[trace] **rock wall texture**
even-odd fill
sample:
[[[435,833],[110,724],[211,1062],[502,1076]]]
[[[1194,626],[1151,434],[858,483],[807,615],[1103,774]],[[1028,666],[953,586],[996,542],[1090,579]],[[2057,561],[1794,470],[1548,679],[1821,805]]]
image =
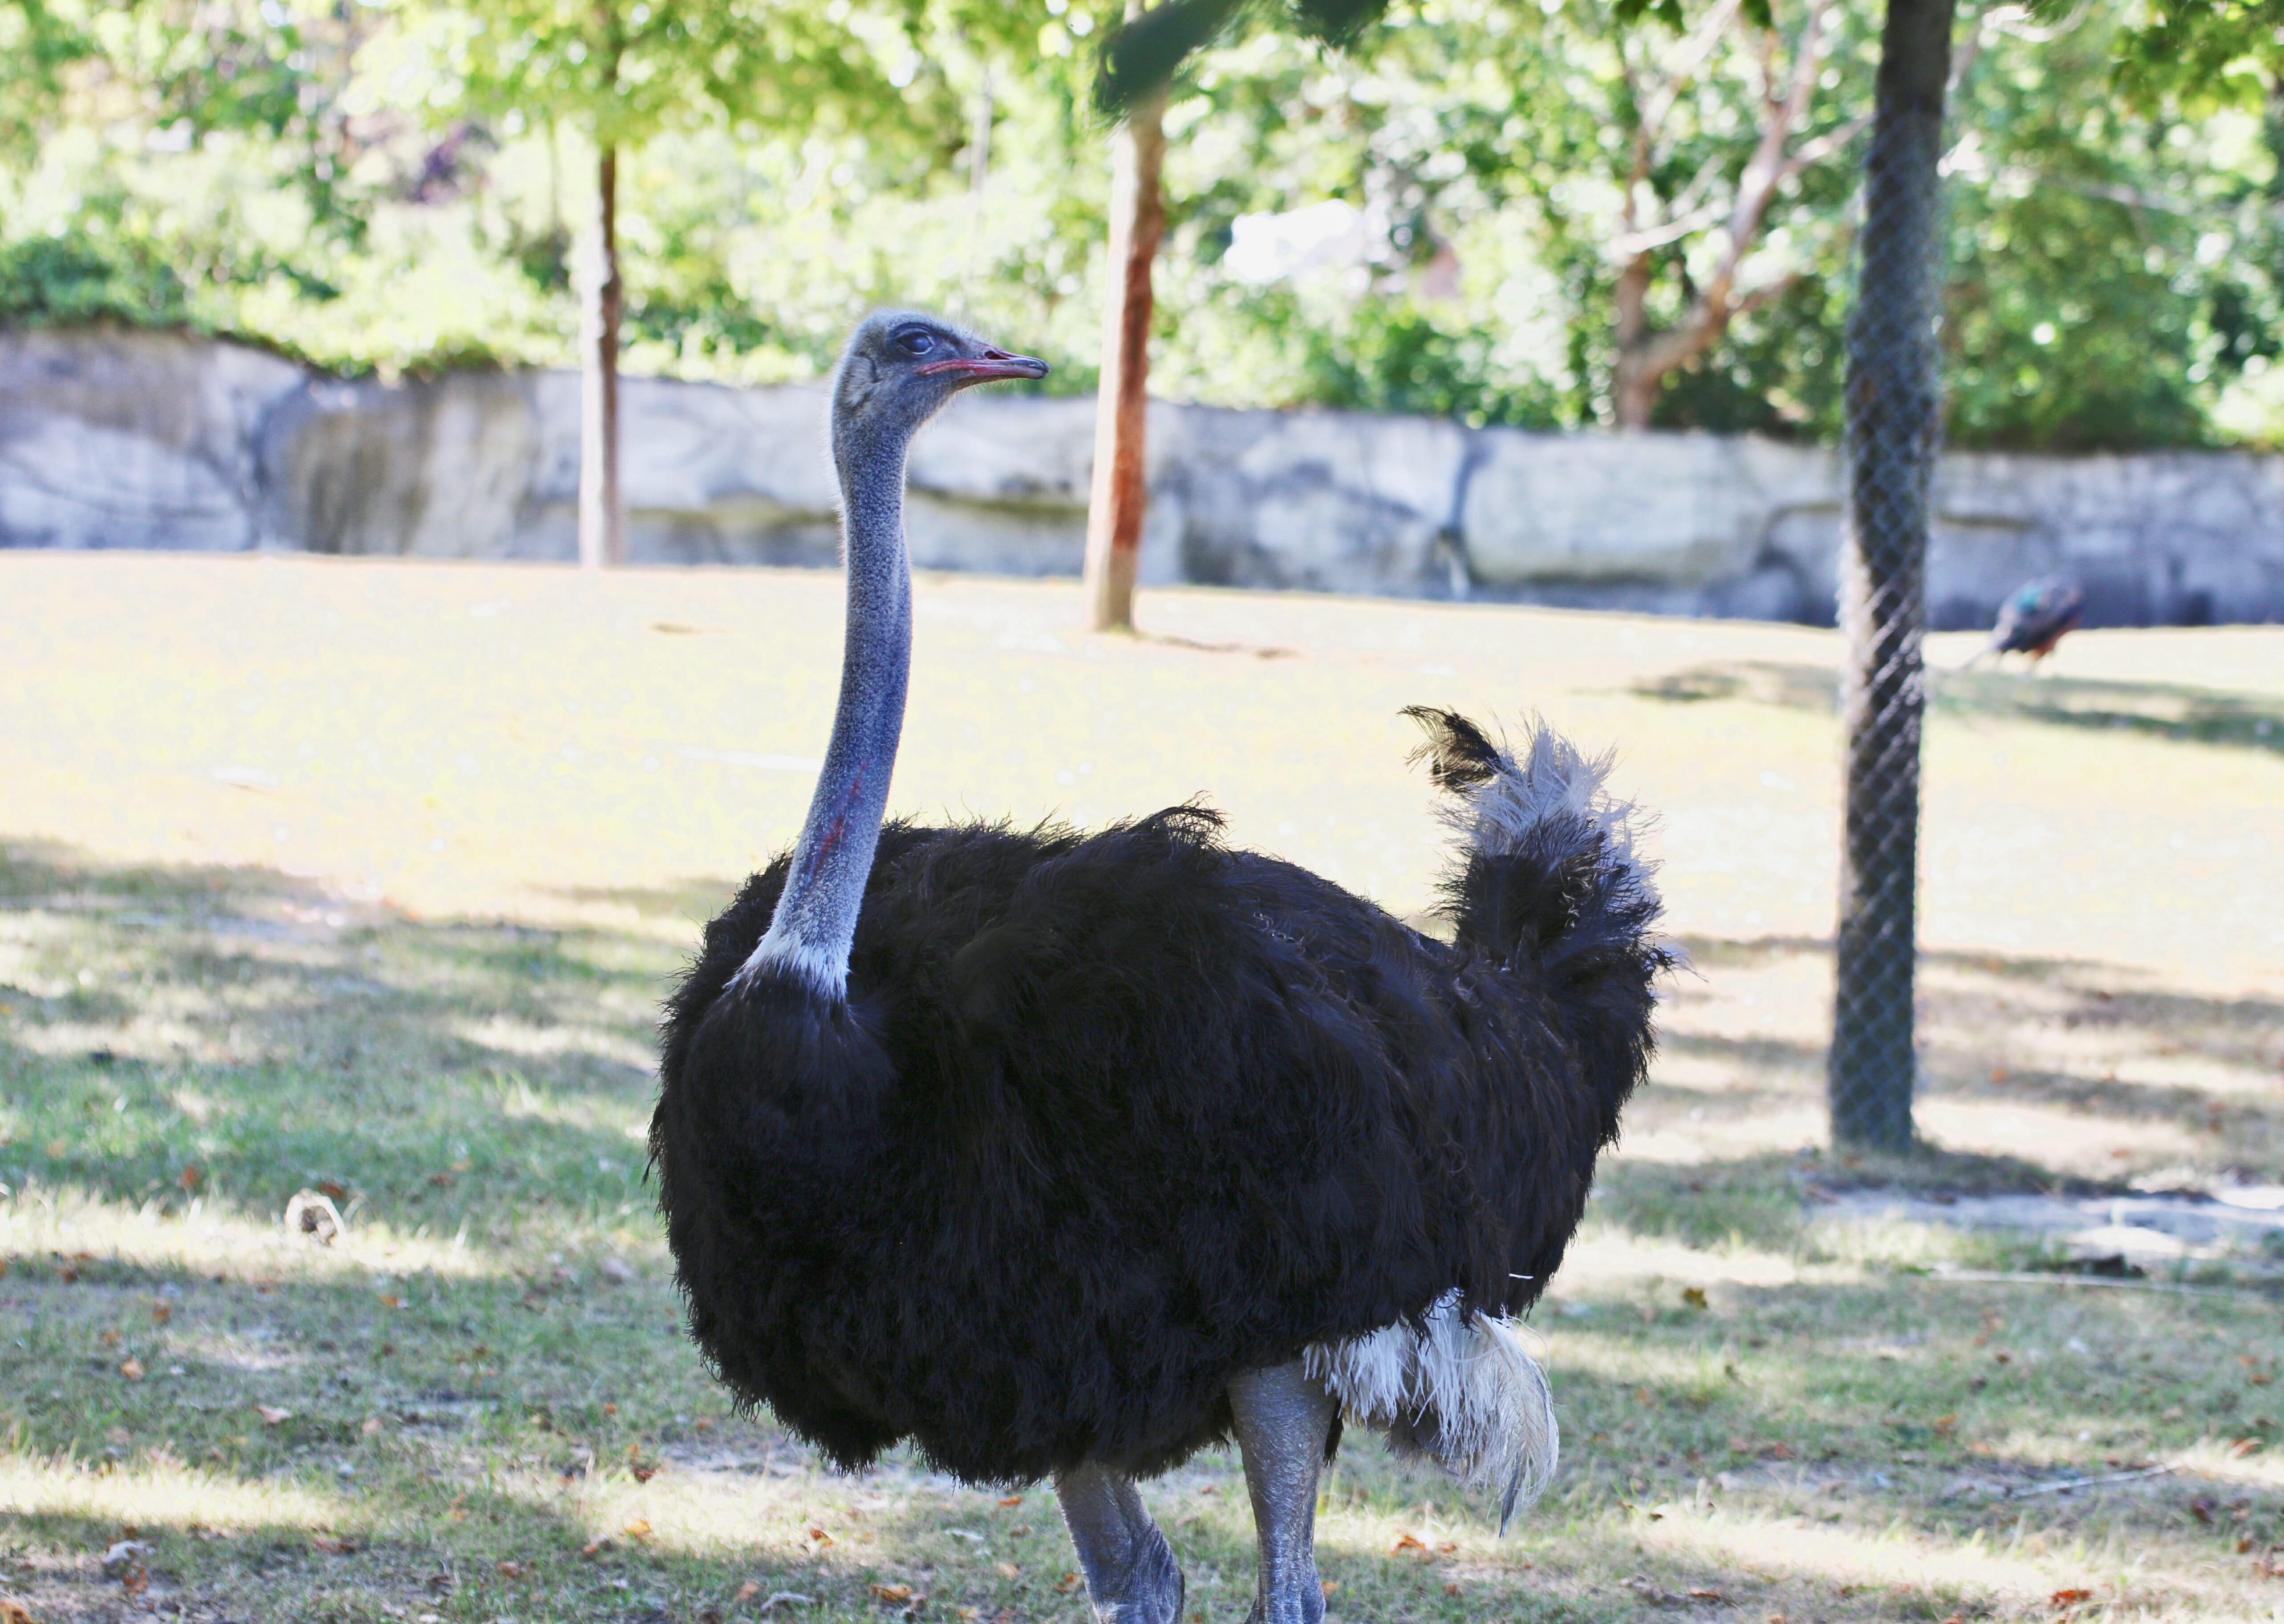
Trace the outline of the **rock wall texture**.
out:
[[[1544,435],[1362,414],[1232,411],[1154,404],[1143,580],[1520,601],[1831,623],[1842,506],[1840,463],[1831,450],[1694,435]],[[567,373],[486,373],[394,384],[334,381],[246,347],[160,333],[0,333],[0,546],[286,550],[447,558],[567,559],[574,555],[579,388]],[[2059,569],[2084,584],[2093,624],[2284,621],[2284,459],[2217,452],[2055,458],[1954,452],[1941,466],[1929,606],[1937,627],[1988,624],[2002,596],[2029,577]],[[834,558],[833,485],[825,451],[821,387],[747,389],[630,379],[622,395],[633,557],[642,562],[823,564]],[[1092,447],[1092,402],[973,394],[959,400],[914,445],[907,530],[921,566],[1026,575],[1077,572]]]

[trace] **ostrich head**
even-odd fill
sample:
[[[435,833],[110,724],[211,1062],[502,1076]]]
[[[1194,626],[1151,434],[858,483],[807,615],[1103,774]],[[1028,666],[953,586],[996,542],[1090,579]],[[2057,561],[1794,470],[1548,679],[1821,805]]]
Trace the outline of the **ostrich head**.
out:
[[[936,412],[958,390],[977,383],[1000,380],[1036,380],[1047,374],[1045,361],[1010,353],[941,318],[912,311],[882,310],[869,316],[852,334],[836,375],[833,399],[835,454],[844,457],[884,435],[905,436]]]

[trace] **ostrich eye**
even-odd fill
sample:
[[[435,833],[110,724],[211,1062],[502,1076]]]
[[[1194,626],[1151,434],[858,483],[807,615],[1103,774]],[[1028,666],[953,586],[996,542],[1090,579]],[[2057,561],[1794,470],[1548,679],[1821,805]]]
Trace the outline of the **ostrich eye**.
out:
[[[936,337],[926,329],[918,327],[910,327],[898,331],[893,341],[903,354],[915,358],[928,356],[937,346]]]

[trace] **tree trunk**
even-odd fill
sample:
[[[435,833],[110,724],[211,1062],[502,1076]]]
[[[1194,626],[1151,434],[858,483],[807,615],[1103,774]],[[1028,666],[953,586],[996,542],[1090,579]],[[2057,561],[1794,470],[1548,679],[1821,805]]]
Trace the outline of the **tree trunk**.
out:
[[[1618,428],[1628,433],[1647,429],[1661,377],[1648,374],[1644,363],[1648,337],[1647,327],[1647,301],[1652,267],[1648,254],[1631,255],[1621,270],[1614,289],[1615,357],[1613,378],[1613,413]]]
[[[1154,301],[1151,271],[1165,221],[1161,174],[1164,148],[1162,90],[1137,102],[1115,138],[1103,348],[1084,571],[1089,622],[1091,630],[1132,629],[1134,586],[1146,501],[1145,462],[1148,336]]]
[[[1896,1152],[1910,1148],[1913,1135],[1916,856],[1924,682],[1925,573],[1931,480],[1942,430],[1937,332],[1941,292],[1938,169],[1955,0],[1888,0],[1865,185],[1858,298],[1849,323],[1845,412],[1848,481],[1840,612],[1847,645],[1842,677],[1846,782],[1834,1030],[1827,1082],[1834,1140],[1841,1143]]]
[[[597,211],[581,285],[582,413],[577,557],[583,568],[617,567],[626,562],[626,511],[621,475],[618,392],[618,356],[623,293],[615,241],[616,147],[604,146],[598,164]]]

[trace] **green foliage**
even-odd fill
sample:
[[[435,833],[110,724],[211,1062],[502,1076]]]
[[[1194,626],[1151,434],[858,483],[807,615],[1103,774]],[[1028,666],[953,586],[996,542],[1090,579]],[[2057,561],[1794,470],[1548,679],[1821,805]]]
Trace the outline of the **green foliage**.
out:
[[[0,151],[19,155],[33,148],[42,124],[63,98],[68,69],[100,54],[89,8],[68,0],[61,6],[42,0],[0,0]]]
[[[894,35],[899,20],[893,13],[855,12],[851,5],[786,4],[765,0],[402,0],[397,10],[411,37],[434,54],[442,72],[431,100],[496,114],[511,111],[576,122],[600,145],[635,145],[661,131],[719,118],[745,128],[802,128],[860,106],[867,126],[885,127],[906,108],[924,114],[938,85],[926,61]]]
[[[29,327],[50,327],[110,322],[142,326],[189,325],[193,318],[185,288],[173,270],[153,255],[147,244],[109,241],[84,233],[61,238],[38,237],[0,247],[0,323]]]
[[[1109,28],[1099,55],[1092,92],[1097,106],[1114,117],[1147,94],[1180,78],[1200,52],[1235,29],[1268,27],[1330,46],[1355,44],[1389,9],[1388,0],[1165,0]]]
[[[1945,342],[1952,435],[1957,443],[2066,450],[2203,444],[2218,438],[2213,416],[2223,392],[2277,352],[2280,292],[2270,271],[2279,242],[2267,203],[2277,168],[2271,131],[2243,110],[2217,107],[2198,119],[2143,114],[2111,93],[2107,77],[2116,53],[2144,48],[2111,10],[2061,31],[1985,32],[1984,47],[1957,98],[1961,138],[1951,155],[1951,280]]]
[[[817,376],[856,315],[880,302],[941,306],[1053,359],[1052,389],[1091,388],[1098,342],[1107,161],[1093,95],[1114,0],[938,0],[596,7],[544,0],[411,0],[343,9],[315,0],[133,8],[0,2],[0,100],[23,139],[0,129],[0,320],[115,319],[248,333],[348,373],[420,371],[455,362],[566,365],[576,328],[569,224],[589,208],[596,139],[618,138],[629,369],[747,382]],[[1168,112],[1169,233],[1161,262],[1154,388],[1200,401],[1420,412],[1539,428],[1607,421],[1613,360],[1611,239],[1641,86],[1675,38],[1646,8],[1630,23],[1601,0],[1408,0],[1330,52],[1322,17],[1246,7],[1182,66],[1184,92]],[[2061,448],[2284,442],[2284,318],[2277,79],[2254,6],[2141,12],[2128,0],[2095,1],[2035,25],[2007,11],[1977,20],[1951,121],[1947,374],[1952,443]],[[1769,266],[1800,279],[1668,384],[1653,413],[1662,427],[1836,436],[1856,172],[1846,152],[1802,173],[1772,215]],[[1690,83],[1644,185],[1663,202],[1737,175],[1750,152],[1760,73],[1753,35],[1740,31]],[[1229,256],[1259,219],[1335,200],[1355,208],[1357,239],[1332,258],[1267,275]],[[1874,49],[1869,13],[1842,24],[1810,133],[1838,128],[1867,106]],[[1654,255],[1648,318],[1670,322],[1704,278],[1714,222]],[[2155,76],[2161,26],[2198,74]],[[989,98],[989,169],[976,185],[973,130]]]
[[[2270,96],[2284,60],[2284,4],[2278,0],[2163,0],[2145,9],[2118,39],[2114,74],[2118,87],[2145,113],[2184,104],[2203,112],[2223,106],[2257,106]],[[2066,25],[2069,9],[2056,0],[2046,0],[2035,10],[2043,20]]]

